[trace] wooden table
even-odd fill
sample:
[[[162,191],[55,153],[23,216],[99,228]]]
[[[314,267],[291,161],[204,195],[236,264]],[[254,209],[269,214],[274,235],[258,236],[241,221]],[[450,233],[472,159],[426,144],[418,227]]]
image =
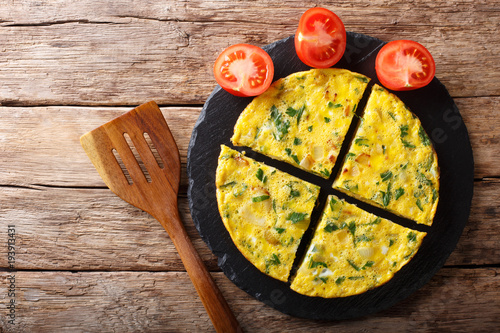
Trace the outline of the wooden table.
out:
[[[355,320],[335,322],[312,321],[287,316],[256,300],[232,284],[217,267],[216,259],[199,236],[189,214],[185,168],[188,142],[203,103],[215,86],[211,67],[218,53],[228,45],[244,42],[261,46],[294,34],[300,14],[317,3],[300,0],[278,1],[155,1],[139,0],[99,1],[95,0],[69,1],[6,0],[0,6],[0,283],[0,332],[113,332],[213,331],[212,326],[169,238],[157,221],[113,195],[105,186],[79,144],[80,135],[146,101],[154,100],[160,105],[179,147],[183,165],[182,181],[179,199],[181,215],[190,236],[245,331],[252,332],[394,331],[398,327],[405,331],[498,331],[500,324],[500,119],[498,111],[500,107],[500,4],[499,0],[423,1],[338,1],[321,4],[336,12],[343,20],[347,29],[386,40],[413,39],[427,46],[437,62],[437,77],[445,84],[455,101],[468,128],[475,158],[475,189],[469,221],[455,251],[428,284],[404,301],[385,311]],[[8,242],[14,243],[14,256],[8,257]]]

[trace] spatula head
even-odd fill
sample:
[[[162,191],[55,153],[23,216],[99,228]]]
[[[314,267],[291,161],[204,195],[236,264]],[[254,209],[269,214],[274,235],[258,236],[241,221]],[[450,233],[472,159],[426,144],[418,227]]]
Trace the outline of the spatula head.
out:
[[[181,166],[178,148],[166,122],[157,104],[153,101],[142,105],[111,121],[83,135],[80,139],[81,144],[107,186],[122,199],[154,216],[161,210],[165,211],[167,207],[177,210],[177,195],[179,187]]]

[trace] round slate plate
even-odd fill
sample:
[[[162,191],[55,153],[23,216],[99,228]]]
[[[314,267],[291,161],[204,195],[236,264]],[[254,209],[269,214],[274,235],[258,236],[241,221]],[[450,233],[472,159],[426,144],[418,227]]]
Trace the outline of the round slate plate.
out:
[[[416,256],[393,277],[388,283],[359,295],[342,298],[326,299],[301,295],[289,289],[289,285],[263,274],[244,258],[234,245],[220,218],[216,200],[215,175],[221,143],[231,146],[230,141],[237,118],[252,98],[234,97],[217,86],[206,102],[193,131],[189,147],[187,171],[189,179],[188,198],[193,221],[202,238],[217,257],[219,266],[229,279],[252,296],[286,314],[312,319],[339,320],[364,316],[387,308],[404,299],[427,283],[442,266],[455,247],[468,219],[473,191],[473,157],[467,131],[457,108],[444,86],[435,78],[428,86],[419,90],[395,93],[420,119],[434,145],[438,156],[441,173],[440,200],[436,216],[432,227],[410,225],[414,228],[429,232]],[[348,31],[346,51],[343,58],[335,67],[345,68],[368,76],[378,83],[374,67],[377,52],[384,43],[378,39]],[[275,63],[275,80],[295,72],[310,69],[296,57],[293,36],[264,47]],[[291,166],[264,158],[264,161],[285,171],[321,186],[320,202],[329,194],[335,194],[366,209],[367,206],[331,189],[332,179],[327,181],[298,170]],[[369,210],[385,217],[382,210],[368,206]],[[300,248],[304,249],[311,230],[305,235]],[[247,156],[263,159],[247,148]]]

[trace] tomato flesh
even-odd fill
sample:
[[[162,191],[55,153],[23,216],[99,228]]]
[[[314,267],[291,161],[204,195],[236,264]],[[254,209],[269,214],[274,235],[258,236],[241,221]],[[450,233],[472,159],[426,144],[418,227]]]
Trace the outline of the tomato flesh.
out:
[[[234,95],[239,96],[255,96],[264,92],[271,84],[274,74],[274,66],[272,60],[268,54],[259,47],[247,44],[236,44],[225,49],[218,57],[214,65],[214,75],[218,84],[225,90]]]
[[[344,25],[338,16],[329,10],[324,8],[317,7],[307,10],[301,17],[297,31],[295,35],[295,48],[298,56],[302,62],[311,67],[320,68],[327,68],[336,64],[342,57],[345,51],[346,45],[346,33]]]
[[[377,56],[375,67],[378,79],[382,85],[389,89],[397,91],[407,90],[411,90],[423,87],[431,82],[435,74],[435,63],[429,51],[422,45],[416,42],[408,40],[396,40],[388,43],[382,47]]]

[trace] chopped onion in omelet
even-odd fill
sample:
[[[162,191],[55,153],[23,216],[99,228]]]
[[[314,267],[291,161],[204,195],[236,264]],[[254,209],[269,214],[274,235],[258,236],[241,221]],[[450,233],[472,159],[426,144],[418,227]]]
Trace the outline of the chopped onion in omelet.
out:
[[[216,173],[217,198],[219,210],[224,224],[234,243],[243,255],[256,267],[262,272],[282,281],[287,281],[295,256],[296,251],[304,233],[308,228],[312,211],[319,193],[319,187],[301,180],[276,169],[253,160],[226,146],[222,146]]]
[[[436,212],[439,196],[439,168],[437,162],[437,156],[430,140],[417,117],[407,108],[401,100],[378,85],[374,85],[357,132],[348,152],[343,165],[335,182],[334,187],[346,193],[369,203],[377,205],[399,215],[422,224],[431,225]]]
[[[354,115],[358,104],[369,81],[366,76],[343,69],[331,68],[327,69],[312,69],[308,71],[295,73],[274,82],[268,90],[253,100],[245,109],[240,116],[235,126],[232,143],[239,146],[247,146],[254,150],[274,158],[287,162],[295,166],[325,178],[329,178]]]
[[[292,280],[291,288],[299,293],[310,296],[318,296],[326,298],[343,297],[359,294],[383,284],[390,280],[394,274],[407,264],[416,253],[426,233],[408,229],[369,213],[332,195],[328,199],[326,206],[308,250],[295,276]]]

